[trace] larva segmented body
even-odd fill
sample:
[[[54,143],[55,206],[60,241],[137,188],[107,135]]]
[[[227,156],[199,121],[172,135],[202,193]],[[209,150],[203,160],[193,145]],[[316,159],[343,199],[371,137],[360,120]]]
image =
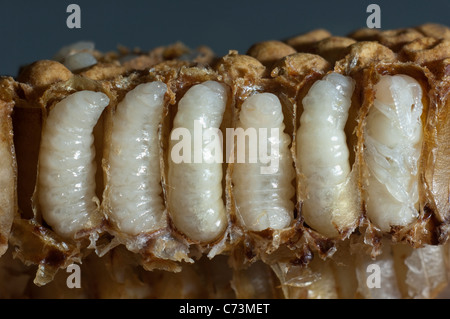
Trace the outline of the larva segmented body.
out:
[[[304,110],[300,119],[300,126],[297,132],[297,158],[300,171],[306,178],[307,196],[302,205],[302,213],[307,224],[324,235],[332,237],[337,236],[339,227],[352,225],[357,217],[351,207],[354,202],[347,198],[340,198],[348,191],[346,182],[350,173],[349,154],[344,129],[347,119],[354,87],[354,81],[350,78],[336,73],[332,73],[313,84],[303,102]]]
[[[162,196],[161,177],[159,155],[159,145],[158,130],[162,117],[164,102],[164,96],[167,90],[166,84],[157,81],[152,83],[141,84],[127,94],[124,100],[120,102],[114,115],[109,160],[109,183],[108,197],[110,208],[109,214],[118,229],[126,234],[135,235],[141,233],[150,232],[161,226],[162,215],[165,208]]]
[[[207,81],[189,89],[179,103],[178,111],[174,120],[174,126],[171,136],[169,155],[168,202],[171,216],[176,227],[191,239],[202,242],[209,242],[214,240],[224,232],[227,222],[226,212],[222,194],[222,164],[214,159],[222,159],[222,147],[217,136],[211,140],[196,135],[194,127],[197,123],[202,130],[218,130],[221,124],[227,101],[227,90],[224,85],[213,81]],[[175,150],[178,144],[174,141],[181,138],[177,133],[188,133],[182,141],[186,138],[190,139],[187,148]],[[186,158],[179,161],[175,159],[182,155]],[[201,151],[195,148],[201,145]],[[190,152],[189,157],[183,152]]]
[[[93,144],[94,138],[92,133],[93,129],[104,109],[109,103],[109,98],[103,93],[87,91],[82,91],[74,93],[55,105],[48,115],[43,129],[39,157],[38,194],[38,198],[40,209],[46,222],[54,228],[55,232],[65,237],[74,237],[76,233],[89,225],[90,218],[98,211],[98,200],[95,194],[95,175],[96,167],[94,163],[95,152]]]
[[[376,93],[374,104],[367,117],[367,122],[365,130],[365,159],[369,175],[367,181],[367,213],[371,221],[384,231],[389,231],[391,226],[405,226],[411,223],[418,215],[419,192],[418,187],[418,162],[421,152],[423,135],[422,130],[421,117],[423,109],[422,100],[422,90],[419,84],[409,76],[401,75],[391,76],[387,75],[382,77],[375,87]]]
[[[280,102],[276,96],[270,93],[259,93],[248,98],[242,105],[238,127],[248,133],[250,138],[245,144],[245,149],[237,149],[237,152],[244,152],[250,156],[245,161],[234,164],[233,179],[235,196],[238,213],[242,218],[247,229],[254,231],[260,231],[268,228],[277,229],[282,229],[289,226],[293,219],[294,204],[291,199],[295,192],[292,183],[295,174],[291,155],[289,151],[290,138],[284,131],[283,115]],[[267,130],[266,134],[261,134],[262,130]],[[269,157],[270,153],[270,157],[265,160],[261,157]],[[253,132],[255,139],[251,138]],[[254,156],[255,160],[250,157]]]

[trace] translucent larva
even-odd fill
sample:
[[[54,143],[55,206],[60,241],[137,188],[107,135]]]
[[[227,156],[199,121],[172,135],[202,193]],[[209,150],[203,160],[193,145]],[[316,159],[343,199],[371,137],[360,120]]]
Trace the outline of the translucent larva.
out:
[[[330,73],[321,80],[316,82],[311,88],[303,100],[303,112],[300,119],[300,126],[297,132],[297,158],[300,171],[306,178],[307,198],[304,199],[301,212],[307,224],[325,236],[333,237],[338,235],[338,229],[352,225],[356,218],[354,211],[350,208],[353,204],[346,194],[348,186],[348,177],[350,173],[349,154],[344,128],[348,117],[348,113],[354,88],[354,82],[351,78],[335,73]]]
[[[218,130],[221,124],[227,101],[227,90],[224,85],[213,81],[208,81],[201,84],[196,85],[189,89],[179,103],[178,110],[174,120],[174,125],[171,135],[169,160],[168,189],[168,201],[171,217],[176,228],[193,240],[203,242],[209,242],[219,237],[226,228],[227,220],[225,207],[222,195],[222,163],[214,159],[222,159],[222,147],[218,140],[220,136],[205,138],[208,130]],[[178,159],[179,155],[183,157],[182,161]],[[181,135],[183,140],[177,142]],[[180,145],[184,146],[180,152]]]
[[[105,107],[109,104],[109,99],[104,93],[88,91],[81,91],[72,94],[57,104],[50,111],[43,128],[39,155],[38,194],[39,205],[45,220],[59,235],[66,237],[74,237],[78,231],[90,226],[90,218],[98,212],[98,199],[95,194],[95,178],[96,166],[94,162],[95,155],[93,129]]]
[[[162,118],[164,103],[164,96],[168,86],[159,81],[140,85],[128,93],[122,102],[120,102],[114,115],[109,158],[109,192],[108,197],[110,208],[109,215],[119,230],[130,235],[136,235],[140,233],[154,231],[161,223],[161,219],[165,208],[161,194],[162,193],[160,168],[158,128]]]
[[[237,211],[247,229],[254,231],[260,231],[268,228],[277,229],[282,229],[289,226],[293,218],[294,204],[292,200],[295,190],[292,184],[295,174],[291,154],[289,150],[290,138],[284,131],[283,115],[280,100],[272,93],[260,93],[250,97],[243,103],[240,114],[240,119],[237,127],[242,129],[241,133],[249,136],[249,140],[245,145],[245,151],[248,156],[244,161],[235,163],[232,177]],[[262,157],[270,154],[270,159],[264,161]],[[266,151],[261,154],[263,143]],[[237,152],[242,151],[237,147]],[[262,168],[268,168],[267,172]],[[272,133],[277,134],[272,137]]]
[[[422,130],[421,115],[423,110],[422,97],[422,89],[417,81],[406,75],[398,75],[392,76],[384,75],[375,86],[376,93],[374,103],[367,116],[364,134],[364,144],[365,148],[364,157],[368,173],[366,188],[366,204],[367,214],[371,221],[383,231],[390,231],[391,226],[405,226],[412,222],[418,215],[419,194],[418,189],[418,160],[420,156],[423,135]]]

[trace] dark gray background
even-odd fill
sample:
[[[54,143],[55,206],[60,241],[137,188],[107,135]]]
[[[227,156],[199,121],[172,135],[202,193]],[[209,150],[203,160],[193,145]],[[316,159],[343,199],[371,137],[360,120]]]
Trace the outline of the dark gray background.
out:
[[[25,1],[21,0],[11,1],[0,0],[0,75],[10,75],[15,76],[20,65],[31,63],[36,60],[50,58],[63,46],[82,40],[94,41],[97,49],[104,51],[115,50],[118,44],[132,48],[137,47],[146,50],[159,46],[181,41],[192,48],[202,45],[208,45],[219,55],[226,54],[230,48],[243,53],[255,42],[273,39],[282,39],[317,28],[325,28],[337,35],[345,35],[358,28],[365,27],[368,14],[365,10],[370,3],[377,3],[381,8],[381,29],[387,29],[414,26],[427,22],[432,22],[450,25],[450,0],[406,1],[363,0],[313,1],[287,1],[283,0],[265,1],[226,0],[216,1],[159,1],[125,0],[96,1],[76,0]],[[66,20],[69,15],[66,11],[67,6],[72,3],[78,4],[81,8],[81,29],[67,29]]]

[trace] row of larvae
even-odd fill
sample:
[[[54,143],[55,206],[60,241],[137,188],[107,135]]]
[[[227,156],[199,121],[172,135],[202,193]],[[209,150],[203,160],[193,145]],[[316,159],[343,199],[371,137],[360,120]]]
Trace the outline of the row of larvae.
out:
[[[191,243],[216,244],[230,228],[229,206],[234,207],[240,225],[247,230],[283,229],[292,226],[294,219],[296,168],[300,186],[297,194],[302,218],[307,225],[325,237],[334,238],[346,235],[357,227],[362,214],[361,201],[364,200],[367,215],[373,224],[384,232],[389,232],[392,226],[408,226],[418,217],[418,164],[422,144],[423,94],[421,85],[411,77],[404,75],[382,75],[375,87],[375,98],[364,121],[364,148],[363,157],[365,173],[360,172],[353,145],[348,145],[345,128],[349,120],[356,122],[356,118],[348,119],[354,93],[355,82],[348,76],[331,71],[313,84],[300,104],[302,109],[293,139],[286,133],[281,101],[275,94],[254,91],[237,110],[230,107],[233,103],[230,87],[218,81],[204,81],[189,88],[174,106],[167,103],[168,85],[159,81],[139,84],[124,97],[111,112],[111,122],[105,137],[105,158],[103,162],[106,177],[105,188],[101,206],[96,193],[94,127],[110,101],[105,93],[86,91],[73,93],[52,107],[45,121],[40,149],[36,199],[44,219],[60,236],[76,239],[88,229],[95,229],[99,220],[98,216],[104,213],[113,232],[142,242],[142,237],[166,228],[175,228],[179,234]],[[238,118],[233,123],[235,135],[241,127],[245,139],[251,141],[254,130],[258,146],[255,153],[254,143],[235,144],[228,155],[222,143],[229,111]],[[232,204],[225,190],[224,179],[229,173],[232,183]],[[163,123],[171,120],[169,137],[164,135]],[[365,176],[363,196],[359,190],[359,174]],[[233,170],[223,169],[229,164],[226,155],[233,157]],[[243,151],[246,155],[242,163],[237,158]]]
[[[125,95],[112,113],[107,139],[104,166],[106,174],[106,183],[101,206],[96,193],[94,127],[110,101],[105,93],[90,91],[80,91],[70,95],[52,107],[45,121],[40,149],[37,189],[38,205],[46,222],[61,236],[75,239],[84,234],[87,229],[95,230],[98,212],[104,210],[114,230],[127,236],[136,236],[153,233],[168,226],[167,211],[175,228],[194,243],[211,243],[223,235],[227,228],[229,221],[222,182],[224,161],[220,130],[227,106],[230,92],[227,86],[216,81],[208,81],[192,86],[179,101],[170,136],[168,156],[167,182],[165,182],[165,167],[161,160],[162,128],[163,117],[168,116],[167,85],[160,81],[139,84]],[[251,230],[288,227],[292,221],[294,188],[291,184],[293,173],[292,161],[288,148],[291,139],[283,133],[280,141],[270,136],[265,137],[265,149],[274,149],[281,166],[268,181],[262,173],[261,164],[242,163],[243,171],[238,164],[234,175],[236,187],[243,190],[238,200],[243,222]],[[243,128],[276,128],[283,132],[283,117],[280,103],[274,94],[262,93],[253,96],[247,100],[242,109],[240,122]],[[269,188],[254,189],[253,185],[263,184]],[[200,131],[200,145],[196,144],[196,135]],[[246,144],[244,152],[248,151],[250,145]]]

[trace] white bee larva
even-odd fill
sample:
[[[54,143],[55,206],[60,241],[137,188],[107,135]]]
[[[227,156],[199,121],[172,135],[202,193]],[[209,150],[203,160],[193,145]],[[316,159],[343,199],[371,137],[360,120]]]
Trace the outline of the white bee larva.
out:
[[[243,103],[240,114],[240,119],[237,127],[242,129],[241,133],[249,136],[249,141],[245,145],[245,152],[249,157],[242,161],[234,164],[233,179],[235,199],[238,213],[246,227],[253,231],[260,231],[268,228],[281,229],[289,226],[293,218],[294,204],[292,200],[295,190],[292,184],[295,174],[291,154],[289,150],[290,138],[284,131],[283,115],[280,100],[272,93],[260,93],[250,97]],[[270,155],[270,160],[264,160],[261,156]],[[264,154],[260,154],[261,147],[265,148]],[[237,152],[244,151],[238,148]]]
[[[368,172],[366,205],[367,214],[371,221],[383,231],[390,231],[391,226],[405,226],[412,222],[418,215],[418,203],[419,199],[418,186],[418,160],[420,156],[422,143],[422,129],[421,116],[423,108],[422,101],[422,91],[418,82],[407,75],[398,75],[392,76],[384,75],[375,86],[376,94],[374,104],[367,117],[364,135],[364,142],[365,148],[364,157]]]
[[[191,239],[202,242],[209,242],[219,237],[226,228],[227,220],[225,207],[222,196],[222,164],[216,160],[222,158],[222,148],[218,136],[212,139],[206,137],[207,130],[218,130],[221,124],[227,100],[227,90],[224,85],[213,81],[207,81],[189,89],[179,103],[178,110],[174,120],[174,125],[171,135],[169,160],[168,191],[168,200],[171,216],[176,227]],[[182,136],[182,141],[175,141]],[[184,146],[180,152],[179,145]],[[177,158],[181,155],[183,159]]]
[[[164,96],[168,86],[159,81],[140,85],[128,93],[122,102],[120,102],[114,115],[109,158],[109,194],[110,216],[119,230],[131,235],[136,235],[140,233],[153,231],[158,227],[165,208],[161,195],[162,191],[160,169],[158,128],[161,121],[164,104]]]
[[[57,104],[50,111],[43,128],[39,156],[38,197],[40,208],[45,221],[59,234],[64,237],[71,237],[88,225],[91,216],[98,211],[98,200],[95,194],[95,176],[96,168],[94,160],[95,156],[93,129],[105,107],[109,104],[109,99],[104,93],[88,91],[81,91],[72,94]]]
[[[303,100],[303,112],[300,119],[300,126],[297,133],[297,158],[300,171],[306,178],[307,197],[303,202],[301,211],[306,223],[317,231],[326,236],[333,237],[338,235],[337,228],[353,225],[356,216],[350,207],[352,203],[346,197],[348,176],[350,174],[349,153],[344,130],[347,119],[354,87],[354,82],[351,78],[335,73],[330,73],[312,86],[307,95]]]

